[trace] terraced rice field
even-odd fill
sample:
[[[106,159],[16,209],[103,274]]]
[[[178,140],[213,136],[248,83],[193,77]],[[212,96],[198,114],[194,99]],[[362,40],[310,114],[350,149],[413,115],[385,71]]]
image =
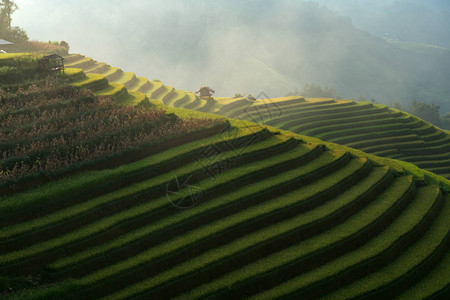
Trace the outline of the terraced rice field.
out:
[[[177,90],[171,94],[165,94],[165,97],[158,97],[158,93],[147,93],[147,97],[161,101],[168,106],[191,109],[199,111],[215,113],[228,117],[246,120],[268,125],[305,135],[317,137],[322,140],[340,144],[382,157],[393,158],[413,163],[419,167],[444,177],[450,180],[450,134],[412,115],[381,105],[377,105],[367,102],[356,102],[352,100],[317,99],[305,99],[301,97],[287,97],[254,101],[243,98],[233,98],[214,100],[201,99],[190,93]],[[66,58],[77,63],[86,63],[86,57],[76,54]],[[158,82],[160,88],[162,83]]]
[[[166,104],[172,103],[172,106],[177,107],[181,105],[186,105],[198,99],[198,97],[192,93],[180,90],[176,90],[172,87],[166,86],[158,80],[149,80],[144,77],[138,77],[133,73],[129,72],[125,72],[117,68],[109,66],[105,63],[100,63],[79,54],[73,54],[65,57],[65,61],[68,68],[79,68],[88,73],[97,74],[105,76],[109,82],[121,84],[125,86],[128,90],[142,93],[151,100],[151,102],[159,104],[165,103]],[[199,105],[200,108],[203,105]]]
[[[320,99],[301,99],[301,101],[294,100],[280,104],[274,102],[270,105],[256,102],[245,111],[235,111],[228,115],[235,118],[250,119],[256,112],[262,123],[332,142],[348,146],[374,155],[398,159],[413,163],[420,167],[450,179],[450,134],[416,117],[403,112],[380,105],[369,103],[344,100]]]
[[[359,151],[267,126],[232,119],[200,134],[183,135],[141,156],[139,160],[124,160],[106,169],[95,169],[72,175],[28,190],[0,195],[0,283],[20,281],[25,277],[37,278],[37,287],[11,293],[3,290],[1,295],[8,299],[151,299],[245,298],[262,299],[287,298],[303,299],[322,298],[336,299],[359,298],[444,298],[450,294],[450,269],[448,255],[450,236],[450,198],[448,181],[438,176],[433,181],[422,172],[404,163],[400,165],[415,171],[414,176],[404,171],[395,160],[381,160]],[[379,127],[403,129],[402,125],[417,122],[417,132],[402,136],[402,143],[416,143],[415,136],[428,136],[437,149],[444,148],[438,141],[445,138],[436,128],[426,129],[427,124],[402,113],[367,103],[291,97],[250,102],[243,98],[209,101],[164,85],[157,81],[139,84],[146,81],[126,73],[133,81],[132,86],[153,95],[152,102],[216,113],[278,126],[306,126],[329,116],[323,127],[305,127],[316,136],[334,134],[336,138],[352,138],[342,133],[353,129],[332,124],[331,114],[358,124],[371,120],[380,121]],[[104,76],[90,76],[74,69],[68,69],[73,82],[80,87],[91,85],[95,92],[107,94],[127,83],[105,85]],[[181,118],[198,117],[224,119],[220,116],[173,108],[166,108]],[[146,99],[135,97],[118,102],[137,104]],[[76,65],[81,56],[74,55],[67,59]],[[84,60],[80,63],[95,69],[95,65]],[[372,147],[371,141],[365,141],[365,147]],[[367,116],[359,120],[356,112]],[[106,70],[106,64],[97,67]],[[427,134],[419,135],[422,128]]]
[[[41,273],[51,282],[67,279],[65,283],[34,291],[33,295],[78,299],[126,299],[130,298],[161,299],[176,297],[183,299],[252,297],[259,299],[282,297],[330,297],[353,294],[376,295],[388,291],[390,295],[408,293],[416,281],[438,272],[448,251],[450,226],[450,199],[437,185],[420,183],[413,178],[344,151],[330,150],[323,145],[304,142],[297,136],[289,136],[258,126],[241,122],[226,131],[174,147],[133,163],[106,171],[96,171],[90,177],[101,185],[87,184],[80,175],[67,179],[75,193],[66,193],[62,198],[56,185],[42,186],[19,197],[30,199],[25,207],[15,208],[11,196],[1,200],[0,263],[2,274],[13,276]],[[444,293],[449,288],[440,283],[427,293]],[[397,275],[393,278],[384,276],[393,272]]]

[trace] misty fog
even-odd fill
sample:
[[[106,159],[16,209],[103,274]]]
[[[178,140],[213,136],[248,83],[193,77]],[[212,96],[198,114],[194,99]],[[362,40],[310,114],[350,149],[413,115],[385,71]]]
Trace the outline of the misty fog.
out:
[[[441,9],[428,9],[418,24],[410,21],[419,10],[424,10],[419,1],[364,1],[365,7],[358,1],[314,1],[320,3],[293,1],[256,1],[156,0],[109,1],[68,0],[64,1],[48,0],[18,0],[19,10],[14,14],[13,23],[24,28],[32,40],[67,40],[71,53],[79,53],[152,79],[159,79],[175,88],[193,91],[205,83],[214,88],[217,96],[232,96],[236,93],[250,93],[256,96],[262,91],[270,97],[277,97],[301,88],[309,82],[333,88],[344,98],[371,97],[386,103],[397,101],[405,105],[413,98],[440,105],[442,113],[450,111],[450,100],[442,95],[450,95],[450,51],[444,47],[450,46],[448,26],[439,26],[438,20],[449,20],[448,4],[444,1],[429,1],[428,5],[442,5]],[[432,43],[442,47],[425,52],[406,50],[385,40],[383,34],[409,42]],[[431,22],[419,32],[419,25],[434,17],[437,21]],[[406,2],[414,3],[407,10],[401,11]],[[402,22],[393,22],[396,14],[401,16]],[[408,21],[412,24],[408,31]],[[432,37],[427,31],[435,33]]]

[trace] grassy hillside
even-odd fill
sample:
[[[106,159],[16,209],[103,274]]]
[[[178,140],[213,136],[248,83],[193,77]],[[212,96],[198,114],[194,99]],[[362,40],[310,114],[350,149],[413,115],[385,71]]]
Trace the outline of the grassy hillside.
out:
[[[407,113],[381,105],[364,102],[357,102],[350,100],[318,99],[306,99],[302,97],[288,97],[272,99],[261,99],[257,101],[250,101],[244,98],[224,98],[211,101],[200,99],[194,95],[180,91],[166,93],[164,97],[156,97],[159,103],[163,102],[167,106],[179,107],[214,113],[233,118],[242,119],[272,126],[358,149],[365,152],[379,156],[398,159],[413,163],[422,168],[428,170],[446,178],[450,180],[450,135],[448,131],[443,130]],[[91,61],[90,66],[103,65],[78,54],[73,54],[66,59],[77,66],[79,61]],[[148,98],[156,98],[151,93],[147,93]],[[139,86],[133,86],[134,91],[139,91]]]
[[[161,137],[152,146],[129,159],[109,160],[109,164],[69,174],[45,184],[3,194],[0,198],[0,286],[5,299],[127,299],[131,298],[160,299],[175,297],[182,299],[211,298],[331,298],[400,296],[406,298],[420,290],[421,297],[441,297],[449,292],[448,254],[450,231],[448,181],[407,163],[371,155],[360,151],[268,126],[196,111],[164,106],[164,103],[229,114],[239,113],[247,99],[223,99],[207,101],[160,85],[160,91],[149,103],[165,109],[163,117],[172,114],[182,125],[193,118],[202,120],[199,132],[181,131],[174,139]],[[5,114],[15,114],[37,106],[41,112],[57,103],[62,106],[74,100],[59,94],[33,106],[32,95],[3,93],[1,99]],[[76,70],[69,70],[72,85],[93,88],[94,95],[112,87],[101,76],[87,76]],[[299,102],[314,107],[317,103],[300,99],[278,99],[278,106]],[[135,76],[123,73],[119,77],[125,85],[127,76],[137,88]],[[23,101],[23,107],[5,106],[12,99]],[[81,110],[83,116],[101,108],[94,106]],[[129,120],[122,114],[111,112],[110,117]],[[348,100],[343,107],[360,106]],[[94,123],[101,124],[106,119],[98,117]],[[120,103],[140,102],[115,99]],[[342,105],[329,100],[329,105]],[[157,126],[143,131],[153,131]],[[113,106],[120,110],[127,107]]]

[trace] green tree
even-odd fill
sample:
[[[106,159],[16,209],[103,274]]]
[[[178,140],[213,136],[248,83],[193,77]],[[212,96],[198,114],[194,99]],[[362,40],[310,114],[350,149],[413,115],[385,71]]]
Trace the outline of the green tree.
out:
[[[340,98],[340,96],[338,96],[336,91],[332,88],[324,87],[324,88],[317,84],[306,84],[303,88],[299,95],[301,95],[305,97],[311,97],[336,98]]]
[[[397,101],[395,101],[393,102],[391,107],[395,108],[396,109],[403,110],[403,108],[401,104]]]
[[[428,104],[418,101],[415,99],[413,99],[409,108],[410,113],[411,113],[427,121],[436,125],[440,125],[441,121],[440,119],[440,115],[439,111],[440,107],[436,105],[432,104]]]
[[[28,37],[25,31],[21,28],[17,26],[12,27],[11,25],[12,19],[12,15],[18,8],[17,4],[13,1],[9,0],[0,0],[0,38],[6,39],[11,41],[15,43],[22,41],[27,41]]]
[[[13,1],[9,0],[0,0],[0,24],[1,28],[7,32],[11,31],[12,14],[18,9],[18,8],[17,4]]]

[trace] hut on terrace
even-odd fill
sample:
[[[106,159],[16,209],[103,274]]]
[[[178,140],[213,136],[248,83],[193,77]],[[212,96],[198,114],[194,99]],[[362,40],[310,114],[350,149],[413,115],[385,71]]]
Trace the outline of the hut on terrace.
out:
[[[62,73],[64,73],[64,58],[61,56],[56,54],[52,54],[42,57],[38,62],[40,70],[46,72],[51,72],[58,71]]]
[[[214,95],[215,91],[213,89],[207,86],[203,86],[197,90],[196,93],[200,93],[200,97],[202,98],[204,97],[208,97],[210,100],[213,93]]]

